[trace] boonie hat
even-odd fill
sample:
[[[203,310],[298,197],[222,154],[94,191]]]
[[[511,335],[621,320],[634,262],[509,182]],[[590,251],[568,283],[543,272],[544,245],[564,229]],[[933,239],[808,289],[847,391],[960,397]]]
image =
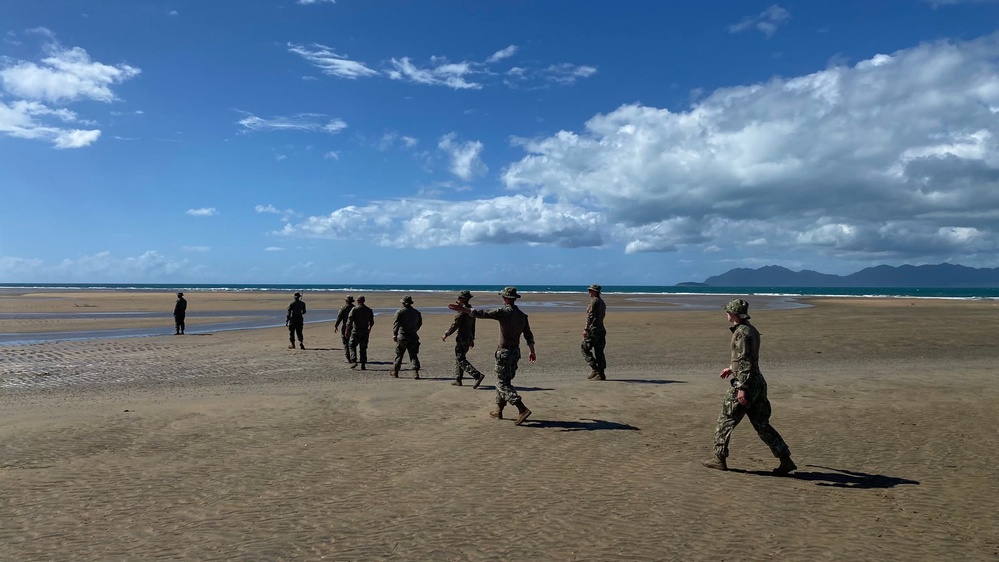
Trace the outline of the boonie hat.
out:
[[[184,295],[184,293],[182,292],[178,292],[177,295],[179,297],[183,297]]]
[[[294,292],[294,297],[301,297],[301,293],[300,292],[296,292],[295,294]]]
[[[406,295],[401,299],[401,303],[405,305],[408,304],[413,304],[413,299],[410,295]]]
[[[746,320],[751,317],[748,315],[749,305],[747,301],[740,299],[734,299],[722,307],[727,312],[735,315]]]
[[[355,302],[354,301],[354,297],[350,295],[348,295],[345,297],[345,301],[349,303]]]
[[[362,295],[356,298],[357,302],[361,303],[365,302],[365,297]]]
[[[458,298],[462,298],[469,299],[473,298],[473,297],[472,293],[468,290],[461,290],[459,294]]]
[[[588,290],[591,290],[599,293],[602,290],[601,285],[597,284],[591,284],[588,288]]]
[[[502,297],[507,298],[511,298],[516,299],[521,297],[517,292],[517,287],[505,287],[502,291],[497,294]]]

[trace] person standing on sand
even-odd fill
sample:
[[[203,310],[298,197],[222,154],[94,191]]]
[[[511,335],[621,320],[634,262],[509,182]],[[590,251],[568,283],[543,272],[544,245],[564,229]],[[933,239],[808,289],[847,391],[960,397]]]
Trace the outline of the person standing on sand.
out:
[[[455,343],[455,380],[451,385],[462,386],[463,374],[467,372],[475,381],[472,388],[477,389],[486,376],[480,372],[467,360],[467,352],[474,347],[475,331],[475,317],[457,311],[449,329],[443,335],[441,339],[446,342],[448,336],[456,332]],[[474,297],[469,290],[462,290],[456,300],[457,304],[463,307],[469,307],[470,299]]]
[[[519,296],[516,287],[506,287],[499,294],[503,299],[504,307],[488,310],[477,310],[466,304],[457,303],[449,304],[448,308],[476,318],[487,318],[499,321],[500,336],[499,344],[495,353],[497,381],[496,387],[497,393],[496,399],[497,409],[489,413],[491,417],[503,420],[503,409],[509,403],[517,407],[519,413],[514,425],[522,425],[532,413],[526,406],[512,385],[512,379],[515,377],[520,357],[520,337],[523,336],[530,350],[529,360],[532,364],[536,362],[535,341],[528,320],[528,315],[521,311],[514,303]]]
[[[721,371],[720,376],[724,379],[730,378],[731,387],[724,398],[722,410],[717,421],[715,436],[715,456],[703,462],[706,467],[719,470],[728,470],[726,459],[729,454],[729,443],[732,432],[744,416],[748,416],[759,436],[770,448],[774,456],[780,459],[780,465],[772,471],[775,475],[783,476],[798,468],[791,458],[789,448],[778,432],[770,425],[771,405],[767,397],[767,384],[759,368],[760,333],[749,321],[749,303],[741,299],[733,299],[723,307],[732,326],[731,365]]]
[[[605,374],[606,362],[604,351],[606,344],[606,330],[604,326],[604,319],[606,312],[606,306],[601,296],[601,285],[592,283],[588,288],[588,293],[591,300],[586,312],[586,322],[583,333],[583,339],[581,347],[584,358],[591,368],[591,373],[587,379],[606,380]]]
[[[175,335],[183,335],[185,330],[185,323],[187,303],[183,292],[178,292],[173,314],[175,322]]]
[[[346,295],[345,300],[346,304],[340,308],[335,322],[334,329],[335,333],[340,333],[346,360],[350,363],[349,334],[347,328],[347,319],[350,312],[354,307],[354,298],[350,295]]]
[[[290,342],[289,349],[295,349],[295,337],[297,336],[300,348],[304,350],[303,330],[304,326],[304,316],[307,312],[305,303],[301,299],[301,293],[296,292],[292,303],[288,306],[286,318],[286,325],[289,329],[289,334]]]
[[[419,379],[421,365],[418,357],[420,342],[418,332],[422,325],[422,314],[412,306],[414,301],[411,296],[407,295],[401,299],[402,306],[396,313],[393,325],[393,340],[396,344],[396,354],[392,370],[390,372],[391,376],[398,378],[404,354],[408,352],[414,372],[414,379]]]
[[[362,295],[356,298],[357,305],[348,313],[346,328],[349,340],[349,361],[353,370],[360,363],[361,370],[366,370],[368,341],[371,329],[374,323],[374,313],[365,303],[366,298]]]

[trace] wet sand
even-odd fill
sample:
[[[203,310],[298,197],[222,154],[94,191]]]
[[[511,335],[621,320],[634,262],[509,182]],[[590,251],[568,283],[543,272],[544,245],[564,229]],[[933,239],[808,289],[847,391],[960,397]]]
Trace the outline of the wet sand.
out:
[[[91,339],[0,346],[0,559],[391,560],[998,560],[995,446],[999,441],[995,334],[999,305],[992,301],[803,298],[808,307],[788,309],[784,300],[751,297],[753,321],[763,334],[762,362],[774,408],[773,424],[789,442],[799,469],[790,479],[768,475],[776,461],[745,421],[734,433],[729,473],[706,470],[699,462],[711,454],[712,431],[726,385],[716,374],[727,364],[729,331],[719,307],[729,296],[645,302],[639,297],[608,296],[608,379],[590,382],[578,347],[586,295],[527,295],[524,300],[538,341],[538,364],[523,362],[515,382],[534,415],[522,428],[487,417],[494,397],[491,375],[480,389],[450,386],[454,345],[439,341],[451,315],[431,312],[451,301],[452,295],[414,293],[417,308],[425,311],[421,354],[426,380],[388,378],[392,350],[390,313],[376,317],[368,372],[349,370],[330,322],[306,325],[306,350],[288,350],[284,327],[172,336],[171,294],[108,292],[67,297],[47,294],[0,296],[0,314],[72,314],[87,304],[96,311],[164,313],[163,336]],[[284,310],[286,294],[190,294],[190,311],[230,320],[240,311]],[[481,319],[471,362],[490,373],[497,324]],[[311,312],[339,308],[342,295],[305,295]],[[392,311],[400,294],[370,294],[372,307]],[[3,320],[4,330],[39,331],[34,319]],[[114,329],[116,318],[92,318],[88,330]],[[52,317],[48,332],[69,332],[79,327]],[[473,304],[496,305],[499,297],[482,295]]]

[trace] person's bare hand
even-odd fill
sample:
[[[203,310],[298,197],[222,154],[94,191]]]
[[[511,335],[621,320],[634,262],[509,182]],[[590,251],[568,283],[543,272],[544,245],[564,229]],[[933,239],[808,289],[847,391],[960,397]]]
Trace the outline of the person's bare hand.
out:
[[[466,312],[468,309],[460,304],[458,303],[451,303],[447,305],[450,310],[457,311]]]
[[[447,337],[446,333],[444,336],[443,334],[441,338],[442,340],[442,341],[446,342],[447,338]]]
[[[536,361],[536,356],[535,352],[532,351],[529,356],[529,359],[530,363],[534,364]]]
[[[336,325],[334,328],[334,332],[337,333],[339,332],[339,329]]]
[[[469,349],[474,348],[474,342],[470,342],[469,345]]]
[[[729,367],[727,367],[721,371],[720,376],[721,378],[725,379],[733,375],[733,370]]]
[[[736,398],[738,403],[743,406],[748,406],[748,401],[745,394],[745,391],[740,389],[737,392]]]

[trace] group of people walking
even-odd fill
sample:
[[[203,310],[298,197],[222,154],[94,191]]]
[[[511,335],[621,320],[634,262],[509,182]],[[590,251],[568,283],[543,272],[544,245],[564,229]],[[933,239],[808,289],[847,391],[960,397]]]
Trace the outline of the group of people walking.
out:
[[[770,425],[771,405],[767,396],[767,385],[759,367],[760,333],[749,321],[749,303],[741,299],[734,299],[723,306],[732,332],[730,365],[721,371],[720,376],[730,382],[716,425],[714,455],[703,463],[708,469],[727,470],[731,433],[744,417],[748,417],[756,432],[781,463],[772,471],[781,477],[796,469],[787,445],[779,433]],[[499,342],[494,354],[496,378],[496,408],[488,415],[503,420],[505,406],[512,405],[518,410],[514,425],[522,425],[532,414],[512,384],[521,358],[520,344],[522,337],[529,350],[528,360],[533,364],[536,360],[535,340],[527,315],[515,303],[521,296],[515,287],[506,287],[497,294],[503,299],[503,306],[491,309],[477,309],[470,304],[475,295],[463,289],[448,308],[456,313],[451,325],[441,337],[444,342],[454,334],[455,349],[454,386],[462,386],[466,375],[473,380],[473,389],[477,389],[486,377],[468,361],[468,353],[475,345],[476,319],[495,319],[499,325]],[[348,295],[336,318],[333,331],[341,335],[346,361],[354,368],[366,370],[368,341],[374,324],[374,313],[365,303],[365,297]],[[591,370],[589,380],[606,380],[606,329],[604,323],[606,309],[600,285],[594,284],[588,287],[589,302],[580,350]],[[401,306],[394,315],[392,333],[396,348],[390,376],[398,378],[404,356],[408,354],[415,379],[419,379],[421,367],[419,356],[422,315],[414,306],[413,298],[408,295],[401,299]],[[297,292],[287,310],[286,325],[289,329],[290,349],[295,349],[296,337],[300,348],[304,350],[303,329],[306,306]],[[178,334],[183,334],[186,303],[179,292],[174,314]]]

